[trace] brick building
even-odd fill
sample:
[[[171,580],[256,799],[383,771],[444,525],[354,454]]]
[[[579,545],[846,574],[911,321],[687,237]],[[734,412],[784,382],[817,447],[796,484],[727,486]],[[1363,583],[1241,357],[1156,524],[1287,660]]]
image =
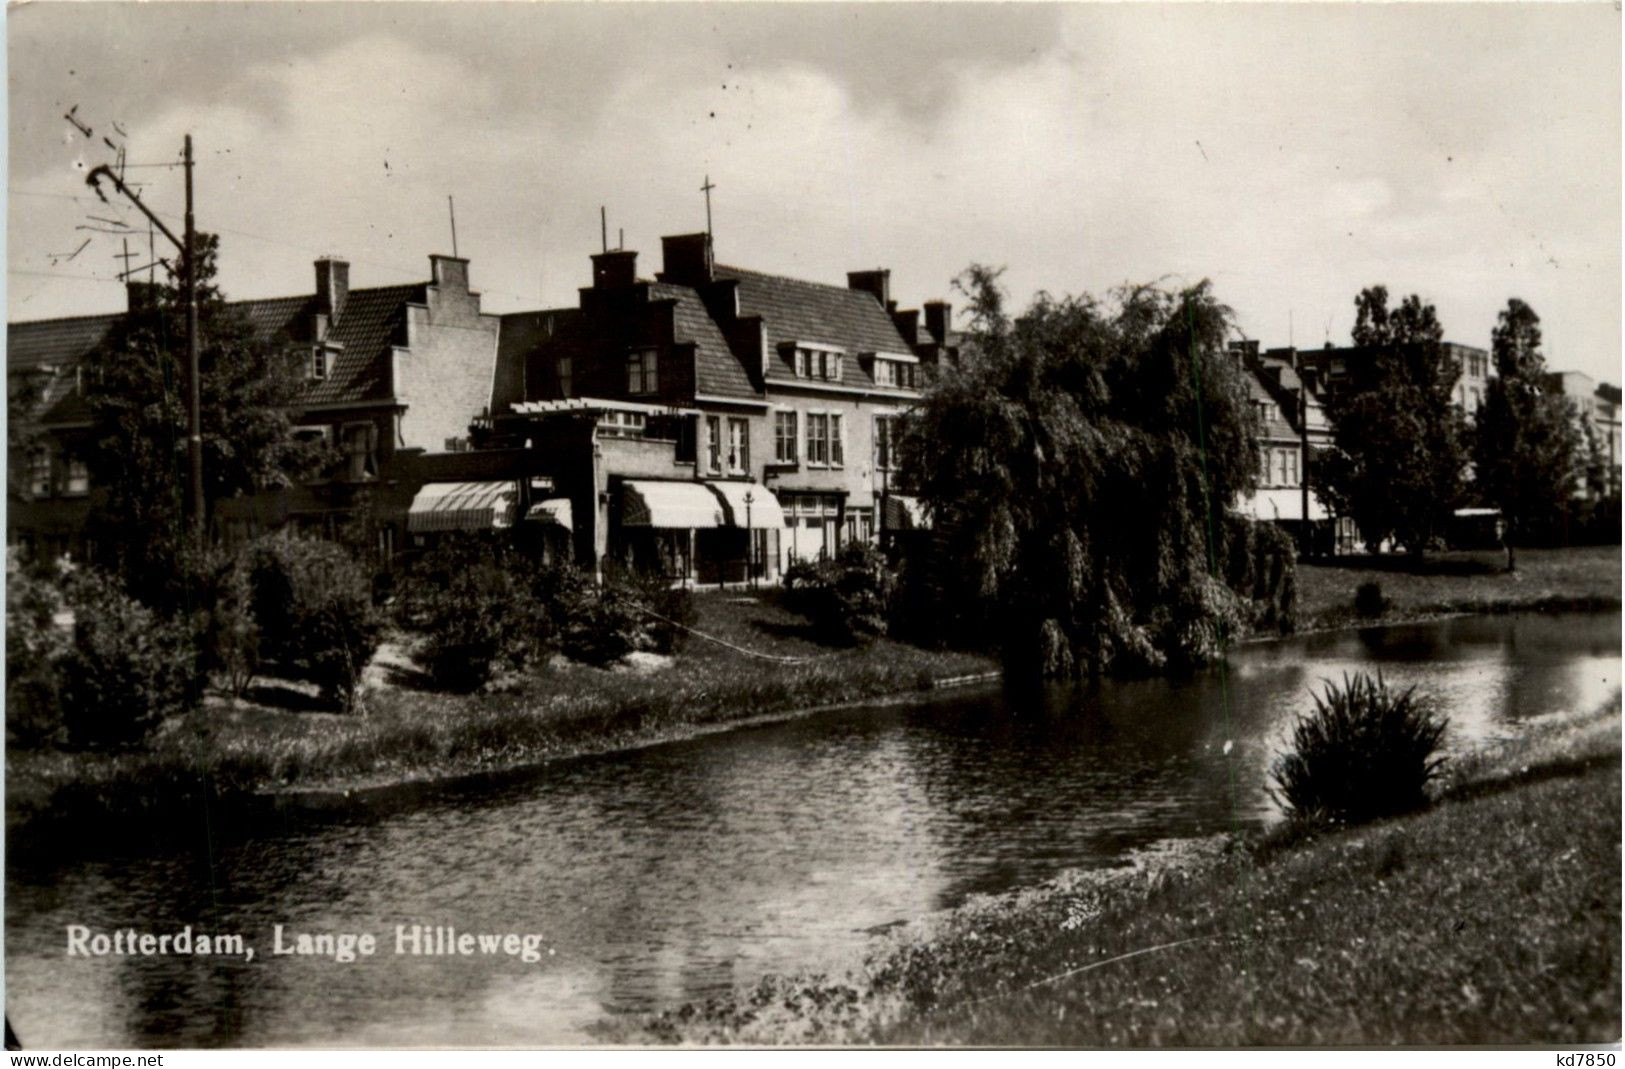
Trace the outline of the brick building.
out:
[[[635,567],[702,582],[776,578],[792,559],[817,558],[852,540],[869,541],[923,524],[917,504],[891,490],[894,420],[916,402],[930,377],[958,360],[959,343],[945,302],[902,311],[889,294],[889,271],[852,271],[845,287],[787,278],[715,263],[709,234],[662,238],[662,268],[651,281],[637,275],[637,252],[616,250],[593,255],[592,285],[581,289],[578,308],[505,315],[494,381],[492,415],[482,444],[525,450],[529,481],[556,490],[554,512],[568,501],[577,559],[585,564]]]
[[[1304,549],[1330,553],[1336,541],[1335,521],[1311,484],[1309,462],[1313,454],[1332,445],[1332,433],[1317,386],[1318,374],[1295,349],[1275,349],[1260,353],[1256,342],[1232,343],[1231,352],[1242,362],[1255,419],[1259,448],[1259,489],[1237,501],[1237,510],[1255,519],[1277,523],[1294,535]]]
[[[296,435],[327,439],[342,451],[343,463],[324,478],[285,490],[215,504],[215,532],[227,538],[244,537],[290,523],[330,530],[350,519],[365,500],[377,522],[380,552],[387,557],[397,548],[408,505],[422,483],[447,464],[459,472],[491,462],[436,458],[466,449],[469,423],[489,404],[499,325],[498,318],[481,312],[479,295],[469,290],[467,260],[431,255],[429,280],[406,285],[350,289],[348,263],[333,258],[315,262],[315,292],[290,297],[236,302],[264,341],[296,350],[304,358],[308,387],[296,417]],[[8,544],[53,555],[82,553],[84,523],[95,491],[81,457],[91,415],[82,395],[81,364],[123,313],[8,324],[8,386],[26,429],[38,432],[39,447],[11,460],[8,490]]]

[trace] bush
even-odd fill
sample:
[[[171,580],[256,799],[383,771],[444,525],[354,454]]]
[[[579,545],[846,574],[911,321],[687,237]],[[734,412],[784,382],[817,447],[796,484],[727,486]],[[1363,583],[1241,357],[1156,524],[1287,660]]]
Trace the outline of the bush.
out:
[[[1292,731],[1292,751],[1278,756],[1271,770],[1274,786],[1270,793],[1296,819],[1355,823],[1411,811],[1427,804],[1426,788],[1445,761],[1438,753],[1447,722],[1428,697],[1417,695],[1414,687],[1398,693],[1390,692],[1381,679],[1362,674],[1344,678],[1341,688],[1327,681],[1324,694],[1314,696],[1314,712],[1299,718]]]
[[[233,697],[242,697],[259,668],[260,630],[252,611],[247,552],[232,553],[215,548],[201,557],[189,599],[197,606],[191,615],[201,671],[218,675],[223,686]]]
[[[13,555],[8,555],[6,587],[6,668],[5,707],[7,739],[12,746],[30,747],[48,744],[58,736],[62,725],[59,665],[68,648],[68,634],[54,622],[54,616],[64,605],[60,588],[44,573],[23,568]]]
[[[116,580],[94,571],[76,574],[68,584],[68,603],[74,614],[72,643],[61,661],[60,674],[64,720],[70,743],[80,747],[113,748],[140,742],[165,716],[186,711],[201,699],[204,681],[189,626],[180,621],[165,621],[125,593]]]
[[[281,533],[258,540],[248,548],[246,563],[249,605],[259,628],[259,653],[291,676],[317,683],[325,697],[347,711],[355,707],[362,671],[376,649],[384,622],[372,602],[370,576],[346,550],[333,543]]]
[[[1383,593],[1380,583],[1373,581],[1365,581],[1357,587],[1353,604],[1355,613],[1361,618],[1372,619],[1382,616],[1387,610],[1390,603]]]
[[[670,655],[680,649],[697,618],[692,595],[687,589],[673,586],[664,576],[633,573],[608,583],[608,595],[623,602],[629,613],[634,633],[631,638],[633,647]]]
[[[1277,524],[1255,520],[1234,512],[1226,513],[1220,532],[1221,573],[1224,583],[1245,602],[1250,630],[1291,633],[1296,625],[1296,546],[1291,536]]]
[[[821,641],[844,645],[865,644],[887,632],[891,600],[896,587],[896,576],[879,550],[867,543],[850,543],[834,556],[815,562],[797,562],[785,571],[784,582],[786,608],[807,618]]]
[[[503,545],[478,536],[449,538],[418,560],[402,579],[398,613],[402,625],[426,633],[427,639],[417,658],[436,684],[449,690],[467,692],[485,685],[500,667],[519,668],[540,646],[547,630],[539,625],[542,608],[532,592],[525,562]]]

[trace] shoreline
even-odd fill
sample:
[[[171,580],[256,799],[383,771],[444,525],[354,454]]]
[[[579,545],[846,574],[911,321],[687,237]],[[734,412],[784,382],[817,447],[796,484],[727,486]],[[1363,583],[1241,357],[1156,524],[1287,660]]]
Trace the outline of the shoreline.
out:
[[[1067,1033],[1063,1024],[1076,999],[1121,998],[1124,1005],[1096,1006],[1101,1017],[1144,1015],[1158,1003],[1119,995],[1110,981],[1082,996],[1056,984],[1147,955],[1151,974],[1171,967],[1155,961],[1160,952],[1211,951],[1228,944],[1266,942],[1269,934],[1174,928],[1170,942],[1142,942],[1122,953],[1111,953],[1112,928],[1126,918],[1175,913],[1192,896],[1247,899],[1284,870],[1310,871],[1353,855],[1373,869],[1379,891],[1385,876],[1426,867],[1403,857],[1436,823],[1461,819],[1472,807],[1518,801],[1541,790],[1619,776],[1621,703],[1619,690],[1600,706],[1554,713],[1526,723],[1522,733],[1461,756],[1428,809],[1360,826],[1301,833],[1286,823],[1255,831],[1161,840],[1130,852],[1110,867],[1069,869],[1036,884],[969,898],[959,905],[908,919],[875,935],[842,976],[812,973],[770,976],[725,998],[676,1006],[659,1013],[601,1020],[594,1030],[604,1042],[625,1044],[787,1046],[1085,1045],[1149,1045],[1132,1031],[1105,1042],[1095,1032]],[[1175,1046],[1300,1044],[1297,1037],[1206,1036],[1178,1016],[1163,1023]],[[1064,955],[1049,953],[1048,944],[1059,939],[1087,943]],[[1034,1038],[1025,1029],[1036,1019],[1057,1032]],[[1619,976],[1617,954],[1612,975],[1616,1031]],[[1330,1043],[1367,1045],[1374,1040],[1343,1036]],[[1266,1036],[1280,1021],[1252,1022]],[[1318,887],[1326,877],[1310,875],[1305,882]],[[1572,1036],[1550,1042],[1589,1042]]]
[[[960,671],[986,657],[899,647],[924,660],[952,661],[960,666],[941,675],[908,674],[865,677],[851,698],[776,706],[771,698],[765,711],[736,716],[688,709],[662,717],[648,708],[658,696],[660,677],[635,677],[628,695],[604,694],[588,711],[585,727],[572,722],[568,708],[554,724],[550,697],[524,713],[525,725],[543,737],[515,744],[511,757],[481,751],[435,761],[384,753],[370,770],[280,782],[263,773],[247,783],[248,774],[210,762],[203,751],[102,756],[93,775],[59,773],[54,784],[34,769],[12,779],[23,787],[7,789],[9,839],[22,852],[60,832],[77,832],[92,852],[133,825],[149,832],[153,816],[184,822],[206,806],[211,829],[242,817],[243,833],[302,820],[329,820],[388,815],[442,794],[526,782],[566,761],[609,756],[851,708],[916,703],[949,691],[997,686],[1002,670]],[[1621,611],[1620,598],[1601,594],[1522,601],[1511,599],[1459,609],[1397,608],[1377,619],[1324,621],[1289,635],[1251,636],[1235,645],[1245,647],[1339,631],[1413,625],[1466,616]],[[507,695],[457,696],[392,687],[373,699],[440,708],[444,717],[485,716],[500,724]],[[360,733],[359,723],[334,716],[335,731]],[[871,650],[847,655],[871,661],[891,654]],[[57,755],[59,768],[81,755]],[[270,715],[286,718],[303,715],[279,712]],[[681,658],[664,672],[679,671]]]

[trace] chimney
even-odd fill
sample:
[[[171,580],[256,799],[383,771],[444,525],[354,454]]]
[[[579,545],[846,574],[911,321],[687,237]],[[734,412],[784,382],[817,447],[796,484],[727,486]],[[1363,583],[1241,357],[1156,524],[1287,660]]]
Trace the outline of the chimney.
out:
[[[593,289],[617,288],[631,286],[636,280],[636,252],[629,250],[615,250],[593,255],[591,259],[593,264]]]
[[[131,280],[126,280],[127,304],[127,313],[136,314],[154,306],[157,302],[160,288],[158,284]]]
[[[870,271],[847,272],[848,289],[866,292],[874,296],[884,310],[890,305],[889,290],[889,270],[877,269]]]
[[[690,234],[662,237],[663,270],[657,277],[664,282],[698,288],[712,282],[714,261],[711,238],[707,233]]]
[[[340,258],[324,257],[315,261],[317,314],[327,316],[329,322],[337,322],[341,316],[348,294],[348,263]]]
[[[917,344],[918,330],[919,310],[913,309],[906,310],[892,310],[891,315],[894,325],[912,350]]]
[[[468,292],[468,259],[435,254],[430,255],[433,285],[440,288],[464,293]]]
[[[940,344],[946,344],[952,321],[951,305],[947,302],[937,300],[924,302],[923,307],[926,329],[932,338]]]

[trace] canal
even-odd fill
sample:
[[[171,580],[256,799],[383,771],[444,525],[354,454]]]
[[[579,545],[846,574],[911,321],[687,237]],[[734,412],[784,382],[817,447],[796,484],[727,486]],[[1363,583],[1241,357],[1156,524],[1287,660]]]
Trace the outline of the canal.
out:
[[[1321,680],[1376,669],[1394,686],[1420,685],[1437,696],[1452,719],[1450,745],[1460,748],[1511,731],[1520,720],[1601,703],[1620,685],[1620,613],[1613,613],[1483,617],[1312,636],[1236,649],[1226,665],[1191,678],[1058,687],[1024,702],[982,691],[911,705],[844,710],[628,753],[560,763],[526,784],[448,792],[424,805],[373,821],[320,825],[221,848],[211,856],[154,855],[134,843],[128,857],[8,866],[5,903],[6,1009],[24,1044],[47,1047],[535,1045],[580,1042],[592,1021],[719,995],[771,972],[837,968],[853,960],[876,929],[1076,867],[1103,865],[1150,841],[1250,827],[1275,819],[1264,784],[1285,728]],[[65,932],[74,923],[98,930],[241,932],[257,953],[252,962],[209,956],[67,958]],[[450,926],[465,933],[541,933],[539,962],[507,956],[397,956],[396,925]],[[275,924],[294,932],[374,932],[379,952],[351,963],[271,955]]]

